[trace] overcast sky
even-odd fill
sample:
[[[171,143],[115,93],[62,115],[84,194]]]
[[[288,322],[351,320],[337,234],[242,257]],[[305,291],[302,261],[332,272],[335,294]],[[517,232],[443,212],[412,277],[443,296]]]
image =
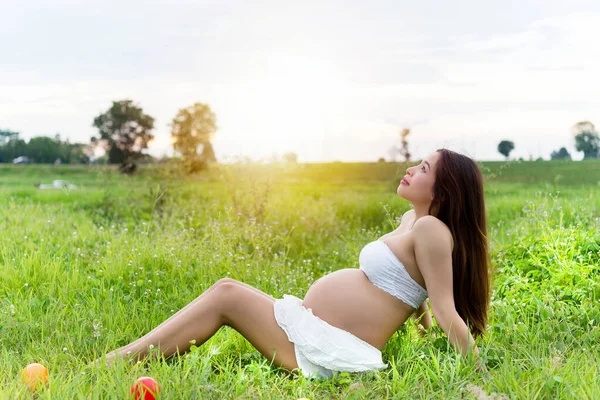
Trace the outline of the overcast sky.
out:
[[[300,162],[325,161],[373,161],[388,156],[389,147],[398,143],[401,127],[410,127],[409,148],[417,159],[443,145],[481,160],[503,159],[496,147],[502,138],[515,141],[514,157],[547,156],[564,145],[579,160],[583,154],[575,152],[570,127],[581,119],[600,124],[600,45],[600,2],[539,0],[501,1],[313,1],[211,0],[129,1],[31,0],[23,2],[0,0],[0,128],[20,131],[23,137],[60,134],[74,141],[87,142],[97,132],[91,125],[94,117],[109,108],[111,101],[130,98],[155,118],[155,141],[149,149],[152,155],[171,154],[169,124],[178,109],[200,101],[209,104],[217,116],[218,130],[213,143],[218,160],[242,154],[257,158],[290,151],[298,153]]]

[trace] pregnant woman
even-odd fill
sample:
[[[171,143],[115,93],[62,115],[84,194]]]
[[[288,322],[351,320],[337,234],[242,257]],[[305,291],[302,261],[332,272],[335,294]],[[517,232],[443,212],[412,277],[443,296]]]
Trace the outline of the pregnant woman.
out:
[[[335,371],[353,372],[386,368],[382,361],[381,350],[395,331],[412,315],[427,329],[431,324],[427,303],[428,298],[436,321],[456,349],[466,355],[470,353],[479,354],[473,338],[484,333],[486,327],[490,290],[488,271],[489,261],[482,175],[476,163],[470,158],[446,149],[440,149],[429,155],[418,165],[408,168],[397,189],[397,194],[410,202],[414,208],[403,214],[400,227],[363,247],[359,256],[360,268],[342,269],[326,275],[312,285],[303,300],[285,294],[282,299],[276,299],[249,285],[230,279],[221,279],[193,301],[143,337],[106,355],[106,362],[111,363],[117,358],[145,358],[155,347],[166,357],[188,351],[192,343],[200,345],[211,337],[224,325],[232,327],[245,337],[259,351],[276,365],[291,370],[299,368],[306,377],[331,377]],[[486,367],[477,359],[481,371]]]

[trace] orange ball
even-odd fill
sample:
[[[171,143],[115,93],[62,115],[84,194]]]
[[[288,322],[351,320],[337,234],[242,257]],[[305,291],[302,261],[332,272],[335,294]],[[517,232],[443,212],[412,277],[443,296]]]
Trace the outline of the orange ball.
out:
[[[38,363],[33,363],[28,365],[23,369],[22,373],[22,377],[23,383],[27,385],[30,390],[34,391],[47,383],[49,374],[47,369],[42,365]]]

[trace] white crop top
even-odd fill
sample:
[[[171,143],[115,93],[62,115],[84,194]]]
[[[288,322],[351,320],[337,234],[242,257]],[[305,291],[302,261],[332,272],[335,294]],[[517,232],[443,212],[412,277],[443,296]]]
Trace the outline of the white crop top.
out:
[[[374,285],[394,296],[414,308],[418,308],[428,297],[427,291],[410,276],[403,265],[398,259],[392,251],[382,240],[379,239],[364,246],[359,255],[359,262],[360,268]]]

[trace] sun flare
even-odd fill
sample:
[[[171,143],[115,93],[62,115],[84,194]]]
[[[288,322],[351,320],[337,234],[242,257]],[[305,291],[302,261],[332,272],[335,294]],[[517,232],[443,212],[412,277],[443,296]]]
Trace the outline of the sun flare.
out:
[[[290,54],[279,54],[269,56],[261,73],[249,78],[242,91],[245,95],[245,99],[237,99],[245,104],[243,120],[247,122],[243,132],[239,132],[240,138],[244,143],[243,154],[256,159],[292,151],[300,152],[308,146],[312,146],[327,133],[328,126],[335,117],[335,109],[343,100],[343,94],[347,86],[343,74],[335,64],[330,61]]]

